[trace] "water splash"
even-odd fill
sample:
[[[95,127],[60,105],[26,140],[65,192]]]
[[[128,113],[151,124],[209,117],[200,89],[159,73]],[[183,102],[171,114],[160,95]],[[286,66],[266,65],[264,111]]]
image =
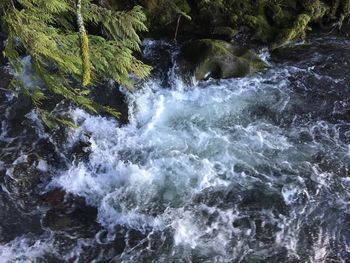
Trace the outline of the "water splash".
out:
[[[64,254],[65,261],[73,258],[83,263],[86,247],[90,249],[108,244],[114,246],[117,239],[124,247],[118,252],[101,253],[90,258],[120,262],[286,262],[326,262],[333,259],[346,262],[349,258],[349,222],[350,216],[349,166],[350,124],[345,113],[349,103],[344,94],[349,94],[346,75],[341,78],[326,69],[323,73],[323,89],[316,85],[320,80],[320,67],[327,65],[318,63],[324,54],[310,54],[299,45],[294,48],[306,53],[290,63],[271,61],[269,70],[246,78],[203,82],[189,87],[177,77],[175,67],[169,72],[166,89],[163,82],[155,80],[145,83],[143,89],[127,96],[130,107],[130,123],[122,127],[116,120],[89,114],[79,109],[70,112],[80,128],[70,132],[64,148],[68,151],[82,141],[87,159],[73,161],[68,168],[60,171],[46,189],[61,188],[75,196],[84,198],[89,205],[97,209],[97,221],[102,227],[94,237],[81,240],[80,244]],[[147,54],[153,57],[158,42],[148,42]],[[45,161],[37,165],[45,171]],[[166,47],[173,51],[172,46],[161,42]],[[17,246],[10,243],[11,250]]]

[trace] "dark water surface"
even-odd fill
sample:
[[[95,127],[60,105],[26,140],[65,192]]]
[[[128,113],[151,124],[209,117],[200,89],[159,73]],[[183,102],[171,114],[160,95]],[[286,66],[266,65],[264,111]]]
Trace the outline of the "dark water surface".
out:
[[[45,130],[25,98],[16,98],[0,89],[0,262],[350,262],[350,40],[329,37],[318,39],[267,55],[270,67],[267,71],[246,78],[198,83],[191,86],[183,83],[172,68],[173,47],[165,42],[146,41],[145,56],[157,66],[154,79],[144,84],[142,89],[135,94],[126,94],[130,108],[129,113],[130,123],[124,126],[112,119],[89,115],[80,109],[72,109],[71,114],[80,126],[78,130]],[[23,107],[14,106],[18,99]]]

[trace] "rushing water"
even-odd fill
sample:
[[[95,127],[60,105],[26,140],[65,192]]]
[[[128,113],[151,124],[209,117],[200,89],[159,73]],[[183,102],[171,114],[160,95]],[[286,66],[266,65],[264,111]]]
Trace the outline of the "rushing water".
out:
[[[79,109],[72,109],[71,114],[81,128],[68,131],[65,140],[58,131],[46,133],[33,112],[26,114],[10,107],[16,99],[7,94],[3,94],[1,134],[0,251],[0,262],[339,262],[350,262],[350,41],[338,38],[322,38],[281,51],[267,58],[270,66],[265,72],[244,78],[200,83],[189,85],[180,80],[171,64],[174,48],[166,43],[148,41],[145,52],[148,59],[161,66],[155,69],[154,79],[145,83],[139,92],[127,95],[130,123],[123,126],[115,120],[99,116],[93,116]]]

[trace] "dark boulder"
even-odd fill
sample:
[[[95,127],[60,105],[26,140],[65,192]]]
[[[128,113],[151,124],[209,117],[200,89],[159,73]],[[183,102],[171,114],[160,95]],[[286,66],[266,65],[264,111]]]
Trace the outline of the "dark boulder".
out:
[[[185,74],[193,74],[197,80],[204,80],[208,78],[222,79],[239,77],[243,77],[256,72],[265,68],[266,64],[253,52],[236,44],[220,40],[204,39],[200,40],[196,40],[185,43],[181,50],[178,61],[181,71]]]

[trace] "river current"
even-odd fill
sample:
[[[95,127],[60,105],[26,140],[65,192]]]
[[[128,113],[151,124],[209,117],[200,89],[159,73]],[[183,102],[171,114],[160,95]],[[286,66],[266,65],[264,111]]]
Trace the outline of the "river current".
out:
[[[0,262],[269,262],[350,262],[350,40],[324,36],[271,54],[261,52],[269,65],[267,70],[245,78],[186,83],[181,80],[173,63],[178,48],[165,42],[149,40],[145,42],[145,58],[156,65],[153,77],[134,93],[125,92],[129,109],[129,124],[122,124],[112,118],[91,115],[81,109],[71,108],[70,114],[79,125],[78,129],[46,131],[33,110],[28,112],[13,107],[17,99],[9,93],[1,91],[0,178]]]

